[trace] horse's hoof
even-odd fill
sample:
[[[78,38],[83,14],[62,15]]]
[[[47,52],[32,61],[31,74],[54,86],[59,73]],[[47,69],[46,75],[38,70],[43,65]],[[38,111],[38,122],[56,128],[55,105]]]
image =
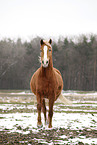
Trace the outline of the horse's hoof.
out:
[[[52,125],[49,125],[48,128],[52,128]]]
[[[43,124],[39,125],[38,123],[37,126],[38,128],[42,128],[43,126]]]

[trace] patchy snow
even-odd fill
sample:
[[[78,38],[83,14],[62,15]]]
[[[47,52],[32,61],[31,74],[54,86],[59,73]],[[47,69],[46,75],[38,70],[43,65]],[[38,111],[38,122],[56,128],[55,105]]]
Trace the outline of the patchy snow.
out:
[[[95,128],[97,125],[97,115],[96,113],[93,117],[91,114],[87,114],[73,113],[74,114],[70,113],[54,113],[53,120],[53,126],[54,128],[59,127],[64,127],[66,129],[73,129],[75,130],[87,128],[90,129],[97,129],[97,128]],[[0,114],[0,117],[2,117],[2,119],[0,119],[0,130],[4,130],[5,128],[10,129],[10,132],[18,132],[21,131],[17,129],[19,125],[20,126],[24,129],[28,127],[34,131],[37,131],[37,115],[33,113],[14,113],[16,114],[12,113],[14,114]],[[95,124],[93,121],[91,120],[95,120]],[[43,119],[43,113],[42,115],[42,119]],[[44,121],[44,120],[41,121],[45,122]],[[47,128],[46,125],[45,127]]]
[[[24,92],[15,93],[11,93],[11,95],[31,95],[29,94],[33,95],[33,93],[22,91]]]
[[[68,128],[76,130],[80,129],[89,128],[93,129],[97,129],[97,128],[94,127],[97,126],[97,123],[93,124],[92,120],[96,120],[94,121],[97,122],[97,115],[92,116],[91,114],[87,114],[73,113],[74,114],[70,113],[54,113],[53,120],[54,120],[53,122],[53,126],[56,127],[63,127],[67,129],[68,129]],[[61,121],[60,119],[61,117]]]
[[[72,96],[76,98],[76,99],[73,100],[73,105],[71,106],[56,102],[54,106],[53,124],[53,129],[55,128],[63,128],[73,130],[81,130],[85,129],[90,130],[97,130],[97,100],[95,100],[95,96],[97,96],[97,92],[93,93],[84,94],[80,94],[75,92],[69,92],[63,92],[65,96]],[[0,104],[0,110],[2,110],[2,112],[0,115],[0,131],[8,130],[6,131],[9,132],[16,132],[24,134],[29,134],[31,130],[36,133],[40,131],[39,130],[37,127],[37,120],[36,105],[24,104]],[[85,138],[85,136],[79,136],[79,138],[75,138],[67,140],[69,141],[63,139],[68,137],[65,135],[63,135],[59,137],[64,140],[57,140],[56,139],[56,143],[60,144],[64,144],[70,142],[70,144],[76,143],[77,145],[79,141],[80,142],[92,144],[92,143],[97,144],[97,138]],[[8,113],[9,110],[9,112],[15,110],[15,109],[20,110],[20,109],[24,109],[33,110],[32,112],[26,113],[18,113]],[[38,143],[48,143],[43,139],[37,139],[38,141]],[[44,125],[45,126],[42,128],[48,130],[53,130],[51,129],[50,129],[46,126]],[[43,112],[42,114],[42,120],[43,124],[44,124],[44,117]],[[20,141],[20,143],[27,143],[27,141]],[[18,94],[25,94],[25,92],[22,92]],[[52,145],[53,143],[52,141],[48,144]],[[83,100],[84,96],[86,100]],[[79,98],[76,97],[79,96]],[[30,102],[30,97],[29,100]],[[47,109],[48,111],[48,106]]]
[[[79,142],[83,142],[85,144],[97,144],[97,138],[92,138],[94,139],[88,138],[76,138],[72,139],[69,139],[69,142],[74,143],[78,144],[77,143]]]
[[[0,109],[5,110],[11,110],[16,108],[17,109],[22,109],[26,108],[31,109],[36,109],[36,106],[32,105],[27,105],[27,106],[24,104],[19,105],[21,104],[0,104]]]
[[[17,129],[19,125],[20,126],[24,129],[24,128],[28,127],[32,129],[33,128],[37,128],[36,123],[37,118],[36,115],[35,115],[32,113],[15,113],[11,114],[0,114],[0,118],[1,117],[5,119],[0,119],[0,130],[4,130],[5,128],[10,129],[10,132],[18,132],[22,131]]]

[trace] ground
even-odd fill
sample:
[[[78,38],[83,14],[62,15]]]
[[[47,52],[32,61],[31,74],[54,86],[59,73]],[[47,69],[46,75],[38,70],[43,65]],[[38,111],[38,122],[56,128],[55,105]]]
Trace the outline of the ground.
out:
[[[95,92],[81,92],[69,91],[63,92],[64,96],[73,101],[73,105],[71,106],[60,103],[59,100],[55,102],[54,109],[53,122],[53,126],[50,130],[47,126],[44,125],[44,118],[42,113],[42,118],[43,126],[41,129],[37,128],[37,118],[36,101],[33,96],[29,91],[24,92],[22,91],[1,91],[0,94],[0,144],[4,145],[5,144],[25,144],[29,145],[36,144],[47,144],[51,145],[56,144],[80,144],[78,145],[87,144],[97,144],[97,93]]]

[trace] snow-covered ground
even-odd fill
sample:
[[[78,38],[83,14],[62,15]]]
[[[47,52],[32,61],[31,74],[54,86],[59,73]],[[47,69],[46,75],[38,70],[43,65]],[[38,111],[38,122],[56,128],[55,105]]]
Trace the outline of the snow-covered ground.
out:
[[[77,111],[77,109],[72,110],[67,108],[67,109],[61,108],[61,106],[63,107],[63,105],[60,104],[60,106],[59,106],[55,104],[54,109],[53,122],[53,127],[63,127],[67,129],[69,127],[70,129],[74,129],[74,130],[87,128],[90,129],[96,129],[97,131],[97,114],[92,114],[88,113],[88,111],[91,112],[96,110],[89,111],[91,110],[85,110],[85,113],[68,113],[68,111]],[[4,130],[5,128],[10,129],[9,132],[16,132],[20,131],[16,129],[15,125],[22,126],[24,128],[28,127],[32,129],[33,131],[33,128],[37,130],[37,113],[33,111],[32,113],[8,113],[0,114],[0,118],[3,118],[1,119],[0,120],[0,130]],[[8,104],[2,104],[4,105],[0,105],[0,109],[5,110],[11,110],[16,108],[18,109],[22,109],[27,107],[29,109],[36,107],[34,105],[22,106],[24,105],[19,106],[15,104],[16,105]],[[42,119],[44,123],[44,117],[42,113]],[[78,109],[79,112],[82,109]],[[45,127],[47,128],[48,127],[44,125],[44,127]],[[66,112],[67,110],[67,114]],[[97,110],[96,111],[97,113]]]
[[[87,93],[83,94],[85,93],[80,94],[76,92],[63,92],[64,95],[69,97],[72,96],[73,105],[71,106],[67,105],[67,106],[61,103],[56,102],[54,106],[53,124],[53,128],[51,129],[58,128],[63,128],[73,130],[85,130],[83,129],[92,130],[97,130],[97,92]],[[5,103],[1,103],[0,106],[1,113],[0,114],[0,131],[8,130],[6,131],[9,133],[14,132],[18,132],[24,134],[28,134],[32,129],[32,131],[37,133],[39,130],[37,127],[37,118],[36,105],[23,103],[24,104],[18,104],[9,103],[11,104]],[[97,144],[97,138],[86,138],[85,136],[81,136],[78,138],[70,138],[69,141],[75,143],[80,142],[92,144],[92,143]],[[64,136],[65,135],[59,137],[62,138],[62,140],[58,141],[61,143],[59,144],[65,143],[69,143],[66,141],[64,141],[63,138],[66,138],[66,135]],[[28,110],[27,114],[26,112],[21,113],[20,110],[23,109]],[[48,127],[44,125],[43,128],[43,129],[48,130]],[[44,124],[44,117],[42,113],[42,121]],[[23,92],[19,94],[25,94],[25,92]],[[40,142],[43,142],[43,140],[41,141],[40,139]],[[17,109],[17,112],[14,111]],[[32,110],[30,113],[29,110]]]

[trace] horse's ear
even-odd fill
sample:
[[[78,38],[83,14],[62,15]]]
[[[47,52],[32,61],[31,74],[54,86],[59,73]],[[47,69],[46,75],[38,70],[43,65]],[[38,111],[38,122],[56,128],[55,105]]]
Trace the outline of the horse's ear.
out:
[[[52,44],[52,39],[51,40],[50,38],[49,43]]]
[[[40,43],[42,46],[44,42],[43,43],[43,39],[42,40],[41,38]]]

